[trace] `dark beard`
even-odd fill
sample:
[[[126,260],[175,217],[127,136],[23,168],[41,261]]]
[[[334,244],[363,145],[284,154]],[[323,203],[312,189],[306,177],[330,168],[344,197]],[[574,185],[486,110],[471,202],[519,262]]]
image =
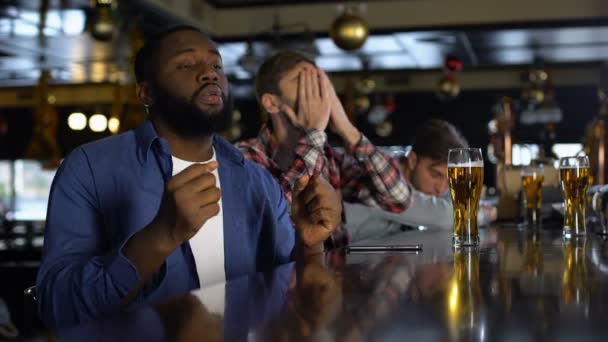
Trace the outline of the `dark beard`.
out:
[[[196,139],[210,136],[211,134],[221,132],[229,128],[231,121],[233,105],[233,99],[231,95],[222,94],[223,104],[222,109],[216,112],[205,112],[197,106],[195,100],[202,88],[199,89],[187,100],[173,96],[171,93],[159,85],[153,85],[153,91],[155,102],[150,115],[156,117],[172,131],[179,136],[188,139]]]

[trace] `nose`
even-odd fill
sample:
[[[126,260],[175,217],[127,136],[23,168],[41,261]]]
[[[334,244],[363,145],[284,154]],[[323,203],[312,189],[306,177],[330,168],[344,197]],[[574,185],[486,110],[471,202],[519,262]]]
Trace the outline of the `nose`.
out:
[[[213,65],[209,65],[205,63],[201,63],[202,66],[199,69],[197,75],[197,82],[200,83],[212,82],[216,82],[219,80],[219,76],[217,71]]]

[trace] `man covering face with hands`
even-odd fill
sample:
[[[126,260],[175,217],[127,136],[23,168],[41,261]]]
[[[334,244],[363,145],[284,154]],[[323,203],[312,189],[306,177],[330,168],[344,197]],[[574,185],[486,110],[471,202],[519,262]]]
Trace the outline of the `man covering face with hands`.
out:
[[[278,181],[286,195],[287,200],[293,203],[292,192],[298,180],[305,176],[318,177],[327,181],[340,192],[344,200],[397,213],[406,209],[410,203],[410,189],[406,182],[402,179],[396,162],[376,148],[350,121],[327,75],[314,65],[313,61],[298,53],[286,51],[274,55],[263,63],[256,76],[256,93],[258,100],[268,117],[257,138],[237,144],[246,157],[265,167]],[[346,153],[338,153],[328,143],[325,131],[328,127],[343,140]],[[347,232],[342,226],[334,232],[328,244],[335,247],[344,245],[349,241]]]
[[[280,187],[267,171],[246,160],[238,150],[214,133],[224,128],[231,109],[231,95],[217,45],[195,27],[181,26],[162,33],[147,42],[137,55],[135,65],[138,98],[148,108],[149,120],[135,130],[78,147],[65,158],[54,180],[49,201],[43,258],[37,281],[38,300],[42,318],[49,327],[64,327],[112,313],[133,303],[153,302],[203,286],[213,285],[238,276],[271,269],[292,260],[295,251],[318,251],[340,221],[341,208],[339,196],[323,178],[303,179],[298,183],[294,215],[290,217],[288,204]]]

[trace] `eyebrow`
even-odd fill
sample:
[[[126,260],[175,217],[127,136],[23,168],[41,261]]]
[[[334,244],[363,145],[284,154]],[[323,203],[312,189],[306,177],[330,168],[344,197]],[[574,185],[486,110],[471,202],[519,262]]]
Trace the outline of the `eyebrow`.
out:
[[[185,48],[180,50],[179,50],[172,56],[175,57],[183,54],[195,52],[195,49],[193,48]],[[209,52],[218,56],[220,59],[221,61],[221,56],[218,49],[208,49]]]

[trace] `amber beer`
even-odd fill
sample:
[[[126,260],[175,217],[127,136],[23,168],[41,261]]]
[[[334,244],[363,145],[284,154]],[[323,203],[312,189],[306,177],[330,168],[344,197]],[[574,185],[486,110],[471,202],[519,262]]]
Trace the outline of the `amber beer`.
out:
[[[453,240],[455,246],[477,245],[479,242],[479,233],[477,216],[478,214],[480,198],[483,184],[483,161],[475,161],[467,163],[448,164],[448,176],[451,195],[453,203],[454,223],[454,229]]]
[[[527,172],[525,169],[522,175],[522,186],[525,210],[525,223],[530,226],[536,226],[540,225],[541,219],[541,211],[544,176],[539,173],[543,171],[534,172],[536,171]]]
[[[448,291],[446,292],[447,318],[451,341],[470,340],[474,340],[479,335],[483,320],[483,308],[479,269],[480,257],[477,247],[467,247],[454,250],[453,273],[452,277],[448,283]]]
[[[585,219],[586,197],[587,189],[589,185],[590,167],[574,166],[560,166],[560,180],[564,196],[565,207],[564,218],[564,235],[568,237],[576,235],[586,235],[586,230]]]
[[[526,273],[530,275],[537,276],[543,272],[544,265],[543,252],[540,234],[539,232],[530,232],[526,237],[524,248],[523,259],[522,272]]]
[[[585,261],[585,237],[573,238],[565,241],[563,246],[564,262],[564,267],[562,279],[562,290],[561,297],[563,304],[580,304],[588,298],[589,294],[588,279]]]

